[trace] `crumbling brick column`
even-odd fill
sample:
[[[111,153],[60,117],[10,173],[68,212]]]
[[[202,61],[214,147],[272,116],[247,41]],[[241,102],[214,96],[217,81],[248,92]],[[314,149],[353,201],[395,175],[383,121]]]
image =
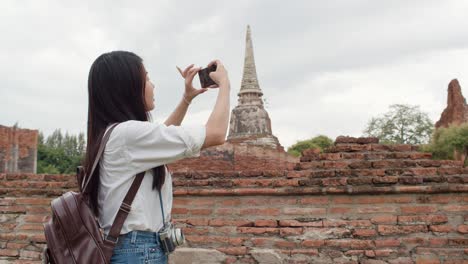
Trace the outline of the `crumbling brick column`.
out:
[[[27,173],[35,173],[37,166],[37,154],[38,134],[38,130],[21,129],[14,127],[0,126],[0,173],[14,173],[18,172]]]

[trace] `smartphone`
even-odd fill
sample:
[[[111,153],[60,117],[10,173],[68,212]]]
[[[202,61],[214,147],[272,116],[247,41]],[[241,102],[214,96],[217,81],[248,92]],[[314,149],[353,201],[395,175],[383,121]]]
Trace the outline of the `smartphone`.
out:
[[[210,78],[209,73],[215,71],[216,71],[216,64],[214,64],[209,67],[202,69],[198,72],[199,77],[201,86],[201,88],[206,88],[212,85],[216,85],[216,83]]]

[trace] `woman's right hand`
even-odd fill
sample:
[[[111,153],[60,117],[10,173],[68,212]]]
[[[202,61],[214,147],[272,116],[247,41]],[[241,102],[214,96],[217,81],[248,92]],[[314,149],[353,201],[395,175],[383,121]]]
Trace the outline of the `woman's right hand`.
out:
[[[229,84],[229,80],[227,71],[224,66],[221,62],[220,60],[214,60],[210,62],[207,67],[209,67],[214,64],[216,64],[216,71],[209,73],[210,78],[216,83],[218,87],[227,85]]]

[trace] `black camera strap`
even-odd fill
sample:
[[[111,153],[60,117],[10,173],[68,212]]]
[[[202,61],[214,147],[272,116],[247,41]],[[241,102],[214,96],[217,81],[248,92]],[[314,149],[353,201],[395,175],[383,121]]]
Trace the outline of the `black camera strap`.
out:
[[[159,197],[162,214],[163,222],[163,228],[167,227],[166,226],[166,224],[164,212],[162,199],[161,192],[161,190],[159,190],[158,193],[159,193]]]

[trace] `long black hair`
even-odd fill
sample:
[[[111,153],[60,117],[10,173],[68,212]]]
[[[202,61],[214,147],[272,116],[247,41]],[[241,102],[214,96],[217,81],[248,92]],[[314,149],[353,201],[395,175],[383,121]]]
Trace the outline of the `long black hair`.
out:
[[[97,58],[91,66],[88,78],[88,107],[87,140],[86,154],[84,162],[84,166],[85,172],[89,173],[95,159],[103,136],[107,127],[111,124],[124,122],[129,120],[148,121],[152,118],[145,104],[145,95],[146,71],[141,58],[132,52],[122,51],[114,51],[103,54]],[[92,178],[86,190],[83,190],[89,201],[91,207],[96,215],[99,216],[98,201],[98,196],[100,180],[99,175],[99,166],[97,166],[93,174],[87,176]],[[160,190],[165,180],[165,167],[162,165],[152,169],[153,175],[153,189]]]

